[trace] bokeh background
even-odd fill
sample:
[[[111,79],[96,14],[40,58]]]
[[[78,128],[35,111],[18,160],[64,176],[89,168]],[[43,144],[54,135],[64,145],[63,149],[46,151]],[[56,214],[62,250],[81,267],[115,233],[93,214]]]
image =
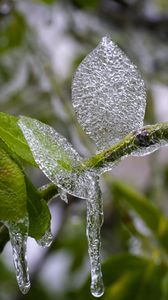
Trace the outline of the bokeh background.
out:
[[[0,110],[7,113],[18,115],[25,115],[36,118],[51,125],[68,139],[82,155],[89,156],[88,143],[86,136],[82,133],[74,116],[71,104],[71,84],[74,72],[80,62],[98,43],[103,35],[107,35],[118,44],[139,68],[146,83],[147,91],[147,108],[145,118],[145,125],[168,120],[168,0],[72,0],[67,1],[41,0],[0,0]],[[131,298],[137,300],[153,299],[164,300],[168,299],[168,279],[166,266],[168,262],[168,250],[159,245],[154,235],[142,220],[143,219],[129,203],[129,199],[138,197],[156,205],[167,217],[168,213],[168,150],[164,148],[149,156],[141,158],[127,158],[114,168],[110,175],[106,174],[101,180],[104,202],[105,221],[102,230],[102,255],[103,261],[109,260],[109,269],[104,276],[113,276],[106,286],[106,292],[102,299],[126,300]],[[89,293],[88,283],[89,269],[85,231],[85,201],[68,196],[70,204],[66,205],[58,198],[50,203],[54,241],[49,249],[41,249],[32,238],[28,240],[28,258],[31,277],[32,287],[28,295],[24,296],[19,292],[14,273],[10,243],[8,243],[0,257],[0,300],[32,300],[36,299],[49,300],[94,299]],[[144,279],[135,284],[137,273],[137,262],[124,268],[133,253],[141,258],[151,259],[155,265],[163,265],[165,272],[162,277],[160,268],[153,278],[153,273],[151,269],[140,277]],[[47,179],[36,169],[26,170],[37,187],[46,183]],[[124,193],[116,192],[115,180]],[[131,267],[133,272],[131,277],[124,276],[129,274]],[[154,289],[158,285],[158,295]],[[125,256],[120,257],[122,252]]]

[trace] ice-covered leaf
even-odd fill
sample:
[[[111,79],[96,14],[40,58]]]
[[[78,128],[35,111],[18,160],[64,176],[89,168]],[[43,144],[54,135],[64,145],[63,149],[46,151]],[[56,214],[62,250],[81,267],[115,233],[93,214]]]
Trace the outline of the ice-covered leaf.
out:
[[[94,198],[96,193],[97,193],[94,180],[92,178],[93,174],[91,172],[78,170],[78,168],[82,161],[81,157],[67,140],[59,134],[51,127],[39,121],[26,117],[20,117],[19,124],[33,154],[35,160],[37,164],[47,177],[55,184],[60,188],[68,193],[84,199],[90,199]]]
[[[0,113],[0,138],[9,148],[9,149],[15,153],[29,164],[36,165],[31,152],[23,135],[17,123],[18,119],[17,117],[1,112]]]
[[[23,218],[26,215],[27,211],[26,200],[27,198],[26,187],[23,173],[19,167],[10,157],[4,150],[0,149],[0,220],[5,221],[16,221]]]
[[[99,151],[108,147],[120,140],[131,131],[142,128],[146,102],[144,82],[141,77],[136,67],[122,51],[118,46],[113,43],[109,38],[104,37],[100,43],[83,61],[78,68],[74,77],[72,88],[72,97],[73,105],[79,121],[85,131],[96,144]]]

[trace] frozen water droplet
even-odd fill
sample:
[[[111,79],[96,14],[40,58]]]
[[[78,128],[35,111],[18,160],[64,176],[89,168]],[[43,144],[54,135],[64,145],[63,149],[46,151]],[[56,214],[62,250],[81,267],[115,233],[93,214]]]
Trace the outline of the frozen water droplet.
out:
[[[63,190],[60,188],[57,190],[59,191],[59,195],[61,199],[62,200],[66,203],[68,203],[67,193]]]
[[[27,217],[22,220],[21,221],[20,219],[18,223],[11,222],[5,223],[8,228],[10,237],[11,245],[12,245],[13,259],[16,272],[16,276],[19,288],[23,294],[25,294],[29,291],[30,287],[29,272],[28,273],[27,258],[27,239],[28,235],[27,231],[28,225],[28,219]]]
[[[37,240],[37,242],[40,246],[45,247],[49,247],[51,244],[53,240],[53,238],[52,234],[50,230],[47,230],[43,237],[39,240]]]
[[[101,260],[100,256],[101,246],[101,239],[100,232],[103,221],[103,205],[100,188],[99,186],[98,179],[97,179],[92,183],[97,186],[96,187],[97,194],[95,194],[95,198],[93,199],[88,199],[87,202],[87,228],[88,250],[90,259],[91,275],[91,292],[93,296],[98,297],[102,296],[104,292],[104,288],[101,269]]]
[[[109,38],[104,37],[96,48],[85,58],[76,71],[72,85],[72,102],[79,122],[86,132],[96,144],[99,151],[107,148],[121,139],[130,132],[142,127],[146,103],[146,99],[144,83],[139,73],[137,68],[122,51],[119,47],[112,42]]]

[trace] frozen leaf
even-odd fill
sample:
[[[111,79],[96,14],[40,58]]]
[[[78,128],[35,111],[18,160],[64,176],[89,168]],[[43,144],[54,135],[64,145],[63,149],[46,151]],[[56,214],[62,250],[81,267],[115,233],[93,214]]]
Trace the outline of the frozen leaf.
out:
[[[35,160],[37,164],[47,177],[55,184],[64,191],[75,196],[86,199],[93,199],[96,193],[97,193],[93,179],[94,173],[87,171],[81,171],[78,166],[82,163],[82,159],[78,153],[73,148],[71,144],[63,137],[59,134],[51,127],[39,121],[26,117],[20,117],[19,124],[21,128],[29,146],[33,154]]]
[[[72,95],[73,105],[79,121],[85,131],[97,145],[98,151],[107,148],[121,139],[131,131],[136,130],[142,127],[146,103],[144,82],[141,77],[136,67],[120,49],[109,39],[109,38],[104,37],[100,43],[83,61],[78,68],[74,77],[72,88]]]

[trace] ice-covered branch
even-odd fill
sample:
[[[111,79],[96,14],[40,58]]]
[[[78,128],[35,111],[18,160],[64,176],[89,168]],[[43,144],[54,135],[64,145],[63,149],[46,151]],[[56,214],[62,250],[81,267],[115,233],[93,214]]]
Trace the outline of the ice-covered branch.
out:
[[[113,145],[106,150],[100,152],[96,155],[90,158],[83,163],[82,169],[102,168],[108,169],[108,167],[124,157],[129,155],[136,156],[143,156],[151,153],[159,149],[159,148],[168,144],[168,121],[163,123],[159,123],[154,125],[149,125],[142,128],[129,134],[123,139],[114,145]]]

